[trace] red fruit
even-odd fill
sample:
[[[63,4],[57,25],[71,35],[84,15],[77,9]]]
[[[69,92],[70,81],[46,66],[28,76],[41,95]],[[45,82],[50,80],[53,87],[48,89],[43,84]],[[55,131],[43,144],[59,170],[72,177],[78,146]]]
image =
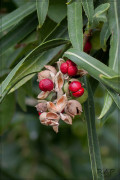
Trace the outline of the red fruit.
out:
[[[66,62],[68,66],[76,66],[76,64],[70,60],[68,59]]]
[[[84,88],[80,88],[82,89],[78,89],[80,90],[71,94],[75,97],[79,97],[83,95],[84,93]]]
[[[84,52],[89,53],[92,47],[91,43],[88,41],[87,41],[84,48]]]
[[[68,75],[71,76],[75,76],[76,75],[78,70],[76,66],[72,66],[68,67]]]
[[[42,79],[39,83],[39,88],[43,91],[49,91],[53,90],[54,85],[52,80],[48,79]]]
[[[38,112],[39,116],[43,113],[39,112]]]
[[[65,63],[62,63],[60,67],[61,72],[64,74],[66,74],[68,70],[68,65],[65,61]]]
[[[70,91],[74,92],[78,91],[81,87],[81,83],[78,81],[74,81],[70,83],[69,88]]]

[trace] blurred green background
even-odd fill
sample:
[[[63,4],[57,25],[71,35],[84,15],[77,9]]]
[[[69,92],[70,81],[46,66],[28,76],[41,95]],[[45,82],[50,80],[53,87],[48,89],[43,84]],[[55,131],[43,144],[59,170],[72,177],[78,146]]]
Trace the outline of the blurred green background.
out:
[[[86,123],[84,119],[84,114],[80,117],[76,117],[73,121],[73,125],[71,126],[61,122],[58,135],[54,132],[51,127],[44,126],[40,124],[38,114],[34,106],[36,98],[39,92],[38,83],[36,82],[37,76],[32,79],[16,91],[7,96],[3,102],[0,108],[1,126],[6,127],[6,123],[10,121],[9,125],[5,131],[1,133],[0,156],[1,163],[0,164],[0,174],[1,180],[17,180],[21,179],[44,180],[62,180],[66,179],[77,180],[92,180],[92,175],[91,171],[88,147],[87,136]],[[119,118],[120,114],[117,108],[110,116],[105,123],[104,126],[101,126],[100,122],[97,118],[101,111],[103,103],[103,96],[105,92],[102,86],[98,85],[94,95],[96,114],[96,123],[99,140],[102,159],[104,171],[105,179],[116,180],[120,176],[119,169],[119,157],[120,153],[119,138],[119,127],[120,123]],[[28,1],[26,0],[16,0],[12,1],[8,0],[4,0],[1,7],[0,12],[3,15],[14,10],[14,9],[19,6],[23,3]],[[8,52],[3,56],[4,62],[1,66],[6,66],[8,57],[12,54],[12,48],[10,48]],[[3,75],[0,76],[0,82],[3,78]]]

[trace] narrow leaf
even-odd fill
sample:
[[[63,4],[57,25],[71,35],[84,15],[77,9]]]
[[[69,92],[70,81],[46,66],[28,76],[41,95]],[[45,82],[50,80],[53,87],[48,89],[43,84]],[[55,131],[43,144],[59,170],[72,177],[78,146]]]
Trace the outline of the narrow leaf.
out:
[[[109,105],[108,103],[107,110],[102,117],[102,115],[101,114],[100,121],[100,127],[102,127],[111,115],[116,109],[117,106],[116,105],[113,101],[112,99],[112,103],[110,107],[110,103]],[[108,95],[110,99],[110,95],[108,93]],[[109,103],[109,100],[108,102],[109,99],[107,101],[105,101]],[[107,104],[106,103],[106,105],[107,105]]]
[[[107,21],[105,24],[104,22],[104,24],[101,31],[100,36],[100,43],[103,50],[106,51],[106,47],[107,49],[106,45],[107,41],[110,36],[111,33],[110,32],[109,26]]]
[[[0,32],[1,32],[9,28],[14,25],[15,25],[19,22],[24,18],[36,10],[35,2],[29,2],[25,4],[20,7],[14,11],[10,13],[2,18],[2,22],[0,26]]]
[[[87,89],[88,93],[88,99],[84,104],[85,116],[87,124],[87,129],[88,141],[89,151],[91,162],[91,166],[93,178],[95,180],[104,180],[103,174],[99,174],[99,168],[101,171],[102,167],[101,157],[100,153],[98,140],[96,131],[95,118],[95,110],[93,96],[91,88],[89,83],[88,80],[87,81],[85,77],[84,80],[85,88]]]
[[[33,15],[28,17],[17,25],[2,38],[0,40],[0,45],[1,51],[0,49],[0,54],[2,54],[10,47],[14,45],[23,39],[36,28],[38,22],[37,19],[36,14],[31,14]]]
[[[71,59],[78,65],[87,71],[88,71],[89,74],[93,77],[98,80],[100,80],[100,77],[99,77],[101,74],[110,78],[114,76],[117,76],[117,74],[109,67],[99,61],[91,56],[85,53],[73,48],[70,49],[64,53],[64,57],[65,55],[66,57]]]
[[[98,18],[103,14],[109,9],[110,5],[109,3],[104,3],[106,4],[102,4],[98,6],[95,10],[95,12],[94,17]]]
[[[0,133],[2,133],[7,127],[10,123],[10,121],[11,121],[15,111],[15,98],[14,94],[10,94],[12,95],[8,95],[8,97],[4,99],[3,103],[0,105]]]
[[[56,0],[58,1],[54,0],[50,0],[48,12],[48,17],[49,15],[50,19],[52,19],[54,22],[59,23],[66,17],[67,13],[67,11],[66,0]]]
[[[120,109],[120,95],[116,94],[112,89],[108,88],[107,89],[107,90],[109,94],[112,98],[114,102],[115,102],[119,109]]]
[[[106,94],[104,102],[104,105],[101,112],[100,116],[97,118],[99,119],[103,118],[105,115],[109,110],[113,103],[113,101],[111,97],[107,92]]]
[[[42,44],[38,46],[24,58],[20,61],[10,73],[7,77],[3,82],[0,87],[2,99],[4,97],[7,92],[7,91],[9,88],[9,84],[15,75],[18,70],[20,70],[20,67],[21,69],[24,62],[25,64],[25,61],[33,63],[34,60],[38,58],[39,58],[40,54],[45,51],[51,48],[53,48],[61,45],[64,44],[68,43],[68,41],[59,39],[58,40],[56,39],[57,40],[52,40]],[[4,92],[5,90],[5,94]]]
[[[46,18],[47,12],[48,12],[49,0],[36,0],[37,13],[39,22],[39,28],[41,28]]]
[[[118,7],[120,7],[120,2],[118,0],[114,1],[108,0],[109,4],[110,2],[110,7],[108,13],[108,23],[109,27],[108,27],[111,34],[110,45],[109,62],[109,66],[115,71],[119,74],[120,60],[119,52],[120,50],[120,18],[119,11]],[[112,106],[112,103],[113,99],[118,107],[120,106],[118,101],[117,98],[119,98],[117,94],[116,94],[111,91],[111,93],[106,95],[109,98],[105,99],[104,105],[102,111],[100,115],[100,117],[104,119],[103,115],[103,112],[107,111],[106,112],[106,114],[105,113],[104,115],[108,114],[109,114],[109,109],[113,109],[111,108],[114,107],[114,103]],[[119,88],[119,81],[117,85]],[[106,105],[107,103],[107,107],[106,109]],[[111,96],[112,94],[112,98]]]
[[[120,67],[120,58],[119,54],[120,50],[120,17],[118,13],[119,13],[119,10],[116,8],[120,6],[120,4],[119,0],[114,1],[114,2],[110,0],[108,1],[112,4],[109,5],[111,5],[109,10],[108,13],[108,20],[111,34],[110,47],[111,47],[110,49],[110,53],[109,66],[118,73],[119,73],[119,71],[118,67]]]
[[[109,3],[104,3],[106,4],[102,4],[98,6],[95,10],[95,13],[93,17],[94,21],[93,19],[93,27],[95,27],[99,25],[99,22],[107,22],[107,10],[109,9],[110,5]]]
[[[18,89],[17,92],[17,101],[22,110],[26,112],[27,108],[25,102],[26,93],[25,92],[23,88],[24,87],[22,87]]]
[[[67,5],[67,9],[68,25],[68,30],[70,39],[74,48],[82,50],[83,48],[83,29],[82,14],[82,6],[80,1],[78,0],[76,0]]]
[[[101,75],[100,76],[100,77],[103,83],[109,87],[113,89],[118,93],[120,94],[120,76],[111,77],[111,78]]]
[[[93,0],[82,0],[82,4],[86,15],[88,19],[88,27],[90,27],[91,26],[93,22],[94,8]]]

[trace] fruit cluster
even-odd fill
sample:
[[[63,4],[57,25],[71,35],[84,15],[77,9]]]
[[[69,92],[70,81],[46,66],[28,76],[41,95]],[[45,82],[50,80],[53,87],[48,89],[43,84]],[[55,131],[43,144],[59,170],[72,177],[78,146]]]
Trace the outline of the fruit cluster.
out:
[[[42,124],[52,126],[54,131],[58,132],[59,121],[60,119],[67,123],[68,124],[72,124],[72,117],[73,119],[75,115],[80,115],[82,111],[82,106],[78,100],[77,99],[79,97],[83,96],[84,92],[84,88],[82,87],[82,83],[76,79],[70,79],[72,78],[79,75],[79,77],[87,73],[86,72],[86,71],[78,69],[76,64],[70,60],[69,59],[65,62],[61,57],[57,63],[58,65],[58,73],[55,67],[48,65],[45,66],[46,70],[41,71],[38,75],[39,87],[41,91],[39,95],[38,96],[38,103],[36,106],[37,110],[39,114],[39,118]],[[63,85],[67,83],[67,89],[63,87],[65,86]],[[76,98],[76,99],[71,98],[73,97]]]
[[[68,74],[70,76],[75,76],[77,74],[78,70],[76,64],[70,60],[67,60],[67,61],[61,64],[60,69],[63,74]]]

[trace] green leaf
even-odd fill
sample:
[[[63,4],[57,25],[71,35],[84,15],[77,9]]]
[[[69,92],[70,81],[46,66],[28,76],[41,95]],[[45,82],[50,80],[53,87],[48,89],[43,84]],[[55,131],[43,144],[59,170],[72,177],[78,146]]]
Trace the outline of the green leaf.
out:
[[[23,88],[24,87],[22,87],[18,89],[17,92],[17,101],[22,110],[26,112],[27,110],[26,103],[25,105],[25,100],[26,94]]]
[[[119,11],[118,7],[120,7],[120,2],[117,1],[117,0],[113,2],[114,1],[108,0],[109,4],[110,2],[110,7],[108,13],[108,23],[109,27],[106,29],[110,29],[108,33],[111,33],[110,46],[109,61],[109,65],[112,69],[118,73],[119,73],[120,61],[119,50],[120,52],[120,37],[119,39],[120,33],[120,20]],[[106,96],[109,97],[105,99],[104,105],[101,113],[100,116],[101,117],[104,119],[103,114],[103,112],[107,112],[106,113],[106,114],[104,113],[104,117],[107,114],[109,114],[109,109],[113,109],[111,108],[115,105],[114,104],[112,105],[113,100],[114,100],[117,106],[120,107],[118,100],[119,99],[120,99],[115,93],[111,91],[111,93]],[[112,98],[111,100],[111,96],[112,94]],[[107,107],[106,109],[106,105],[107,103]],[[118,85],[119,87],[119,82]],[[110,93],[110,90],[109,91]]]
[[[93,18],[94,24],[93,22],[93,27],[96,26],[98,26],[100,21],[105,22],[107,22],[107,10],[109,9],[110,5],[109,3],[104,3],[106,4],[102,4],[98,6],[95,10],[95,12]]]
[[[12,95],[8,95],[8,97],[4,99],[4,100],[0,106],[0,121],[1,119],[0,123],[1,121],[0,126],[0,133],[2,133],[7,127],[12,119],[13,116],[15,111],[15,98],[14,94],[10,94]]]
[[[17,62],[24,57],[28,55],[27,54],[31,52],[34,48],[38,46],[38,41],[36,41],[28,43],[25,47],[19,48],[17,49],[19,52],[15,57],[11,63],[10,62],[10,67],[13,67],[16,63]],[[11,58],[10,59],[11,61]]]
[[[4,37],[0,39],[1,48],[0,53],[1,54],[2,54],[10,47],[21,41],[23,39],[29,34],[36,28],[38,22],[37,19],[36,14],[31,14],[33,15],[26,18],[12,29],[13,30],[9,31],[7,35],[3,36]]]
[[[115,111],[117,106],[116,105],[113,101],[112,99],[112,103],[110,107],[110,104],[108,104],[107,109],[107,110],[105,113],[103,110],[103,117],[101,113],[101,115],[99,123],[100,123],[100,127],[102,127],[109,118],[114,111]],[[108,101],[109,99],[105,102],[111,103]],[[108,93],[108,97],[110,98],[110,96]],[[106,105],[107,105],[107,104],[106,103]],[[106,107],[105,106],[105,108],[106,108]]]
[[[2,18],[2,24],[0,26],[0,32],[1,32],[9,28],[14,25],[15,25],[19,22],[24,18],[36,10],[35,2],[29,2],[25,4],[20,7],[14,11],[10,13]]]
[[[91,88],[89,83],[88,80],[87,81],[85,77],[84,80],[85,88],[87,89],[88,93],[88,99],[84,104],[85,117],[86,119],[87,125],[87,129],[88,141],[89,151],[91,162],[91,166],[93,178],[95,180],[104,180],[103,174],[99,174],[99,168],[100,170],[104,169],[102,167],[101,157],[100,153],[98,140],[96,131],[95,120],[95,110],[93,96]]]
[[[101,79],[100,80],[100,75],[103,75],[108,77],[111,78],[115,76],[117,76],[117,74],[109,67],[99,61],[91,56],[85,53],[73,48],[70,49],[64,53],[64,57],[65,56],[70,59],[74,62],[79,66],[87,71],[88,71],[89,74],[96,79],[100,81]]]
[[[49,36],[56,26],[57,24],[48,17],[47,17],[44,23],[40,29],[39,27],[37,33],[38,35],[38,39],[40,43],[44,42],[48,36]]]
[[[75,1],[71,2],[71,3],[67,5],[67,9],[68,25],[68,30],[70,39],[74,48],[82,50],[83,48],[83,29],[82,14],[82,6],[80,1]]]
[[[107,113],[111,107],[113,103],[113,99],[111,97],[107,92],[106,94],[103,107],[100,115],[98,118],[99,119],[103,118]]]
[[[98,6],[95,10],[95,12],[93,17],[95,18],[99,18],[100,17],[109,9],[110,5],[109,3],[104,3],[106,4],[102,4]]]
[[[120,109],[120,96],[119,95],[114,92],[116,91],[111,90],[113,89],[107,88],[107,90],[109,94],[112,98],[114,102],[115,102],[119,109]]]
[[[64,20],[63,20],[59,23],[58,23],[51,33],[43,40],[46,41],[57,38],[62,38],[60,37],[67,39],[69,39],[68,35],[67,26],[67,22],[65,18]]]
[[[24,58],[17,64],[7,77],[3,82],[0,87],[1,93],[1,101],[5,95],[6,95],[9,90],[14,84],[15,83],[19,80],[21,79],[17,78],[19,79],[16,78],[16,74],[18,71],[19,77],[21,72],[22,75],[24,69],[25,72],[27,68],[35,63],[35,61],[39,59],[41,54],[42,53],[47,50],[51,48],[53,48],[61,45],[64,44],[68,43],[68,41],[67,40],[57,39],[56,40],[52,40],[44,43],[38,46]],[[13,80],[13,81],[11,84],[10,82]]]
[[[120,47],[120,21],[119,10],[116,8],[120,6],[120,2],[117,1],[119,0],[114,1],[114,2],[109,0],[110,4],[111,5],[109,10],[108,13],[108,20],[111,34],[110,47],[109,62],[109,66],[118,73],[119,73],[119,69],[118,69],[120,66],[120,55],[119,57]]]
[[[104,22],[104,24],[101,31],[100,36],[100,43],[103,50],[106,51],[106,47],[107,49],[106,45],[107,41],[110,36],[111,33],[110,32],[109,26],[107,21],[105,24]]]
[[[49,0],[36,0],[36,5],[38,18],[39,24],[39,28],[41,28],[46,18],[47,12],[48,12]]]
[[[120,93],[120,76],[110,77],[112,78],[107,77],[103,75],[100,75],[100,77],[103,83],[104,84],[112,89],[113,89],[118,93]]]
[[[93,21],[94,9],[94,7],[93,0],[82,0],[82,2],[83,8],[88,19],[88,28],[92,25]]]
[[[59,23],[65,18],[67,14],[66,1],[67,0],[56,0],[58,1],[54,0],[50,0],[49,8],[48,11],[48,15],[50,18],[51,19],[57,23]]]
[[[23,75],[23,79],[22,77],[21,79],[18,83],[14,85],[15,86],[11,88],[8,94],[13,92],[19,88],[27,82],[36,75],[35,74],[35,73],[31,74],[26,74],[28,75],[24,77],[24,73]],[[27,72],[26,71],[26,73],[27,73]]]

